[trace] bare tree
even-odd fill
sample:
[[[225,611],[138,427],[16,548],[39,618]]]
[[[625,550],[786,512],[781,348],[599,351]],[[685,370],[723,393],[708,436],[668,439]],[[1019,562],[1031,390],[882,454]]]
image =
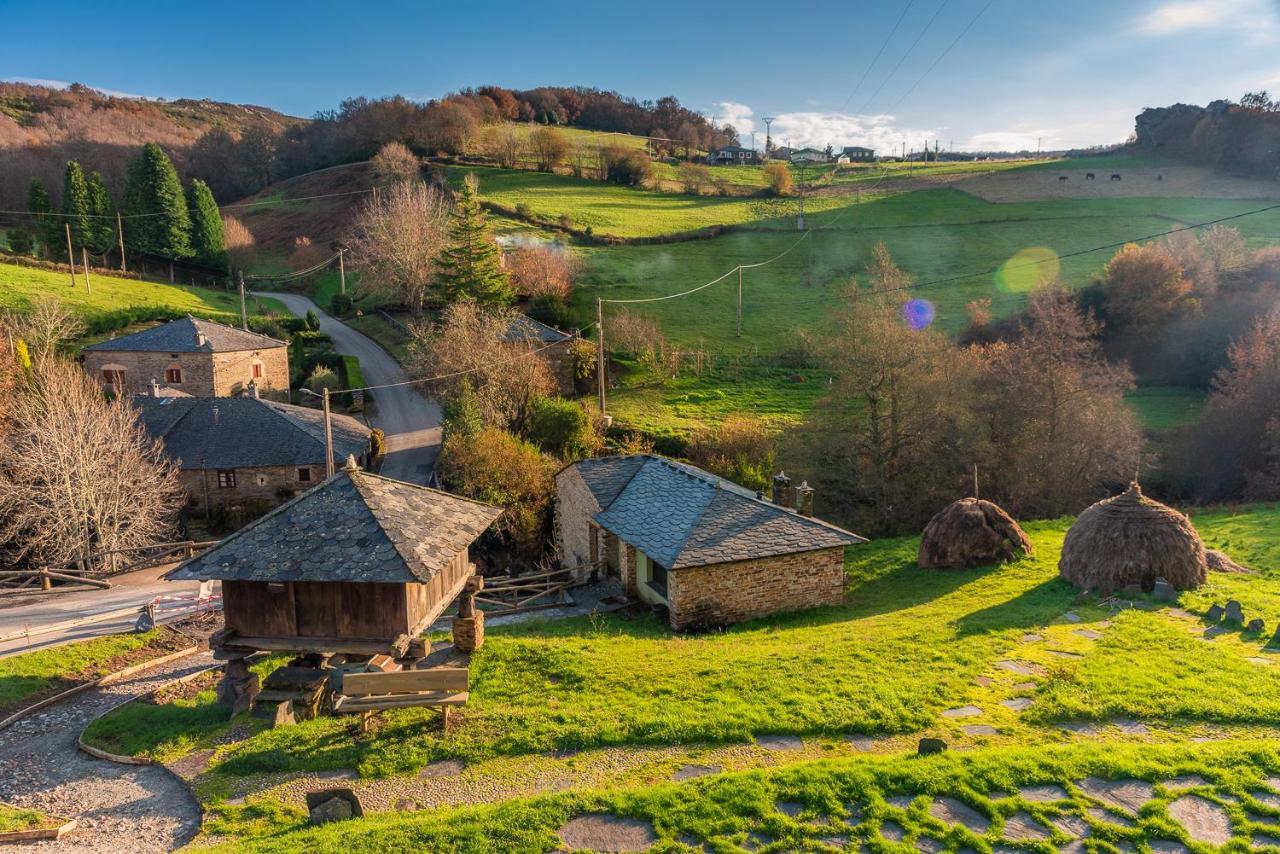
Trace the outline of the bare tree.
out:
[[[534,154],[538,171],[553,172],[557,166],[562,163],[569,152],[569,143],[561,132],[551,127],[538,127],[529,134],[529,144]]]
[[[520,431],[526,423],[537,399],[551,393],[555,387],[546,362],[534,352],[542,343],[534,338],[523,339],[516,324],[517,314],[509,310],[490,310],[469,300],[461,300],[446,308],[439,323],[419,326],[412,330],[409,367],[412,376],[423,378],[453,375],[426,383],[432,394],[447,401],[456,393],[465,378],[471,385],[485,425]]]
[[[700,195],[705,191],[706,187],[712,183],[712,179],[709,168],[704,164],[688,162],[680,164],[678,168],[679,179],[685,192],[694,195]]]
[[[419,178],[421,165],[418,159],[407,146],[399,142],[389,142],[382,146],[370,161],[376,183],[385,185],[411,181]]]
[[[54,356],[59,346],[82,335],[85,329],[83,322],[63,301],[50,297],[41,297],[36,300],[31,308],[24,312],[7,312],[4,317],[0,317],[0,324],[8,329],[18,339],[24,340],[32,361],[42,362]]]
[[[126,400],[108,401],[94,382],[73,362],[52,358],[34,365],[29,382],[12,398],[7,415],[12,428],[0,452],[0,541],[15,558],[33,563],[60,564],[86,557],[94,552],[152,544],[169,535],[171,523],[184,498],[175,469],[137,421],[136,413]]]
[[[229,262],[232,267],[243,269],[253,260],[254,250],[256,239],[250,230],[239,219],[224,214],[223,223],[224,242]]]
[[[365,273],[361,282],[362,289],[392,301],[405,304],[415,314],[420,313],[432,289],[436,272],[436,258],[446,242],[450,211],[449,203],[440,192],[419,182],[403,182],[365,201],[354,218],[348,244],[357,263]]]
[[[494,125],[486,131],[485,142],[486,151],[501,167],[510,169],[518,167],[523,146],[519,133],[510,124]]]
[[[506,268],[514,288],[519,295],[531,297],[554,296],[567,301],[572,294],[574,282],[581,268],[580,263],[568,248],[555,244],[530,243],[516,246],[505,253]]]

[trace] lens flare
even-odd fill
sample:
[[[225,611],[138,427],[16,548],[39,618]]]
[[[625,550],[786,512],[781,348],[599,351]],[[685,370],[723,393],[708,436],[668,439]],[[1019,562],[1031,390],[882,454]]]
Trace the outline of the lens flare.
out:
[[[912,329],[921,330],[928,328],[932,323],[936,315],[936,308],[930,301],[920,298],[914,298],[903,303],[902,314],[905,321]]]
[[[1060,270],[1060,261],[1056,253],[1048,247],[1037,246],[1022,249],[1002,264],[996,274],[996,284],[1003,291],[1013,293],[1027,293],[1042,285],[1057,280]]]

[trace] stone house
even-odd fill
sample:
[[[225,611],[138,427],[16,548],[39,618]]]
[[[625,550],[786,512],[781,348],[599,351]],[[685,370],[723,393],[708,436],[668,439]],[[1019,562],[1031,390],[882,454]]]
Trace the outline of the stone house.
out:
[[[141,424],[152,438],[162,442],[166,454],[177,466],[191,512],[206,514],[222,510],[233,523],[248,521],[326,479],[323,415],[317,410],[251,397],[222,398],[174,396],[157,386],[156,396],[136,396],[133,400]],[[350,454],[366,465],[370,455],[370,428],[350,416],[334,414],[332,420],[335,470]]]
[[[537,349],[539,358],[546,363],[559,394],[566,396],[572,396],[575,390],[572,348],[573,336],[523,314],[516,314],[509,325],[502,341],[514,350]]]
[[[562,565],[584,575],[597,573],[619,578],[631,596],[668,610],[671,626],[679,630],[725,625],[774,613],[841,603],[843,597],[845,548],[865,539],[812,516],[813,491],[808,487],[776,489],[778,502],[694,467],[654,455],[640,454],[584,460],[567,466],[557,476],[557,549]],[[793,498],[802,511],[789,505]]]
[[[289,388],[288,344],[270,337],[206,320],[186,317],[131,334],[118,337],[85,347],[82,352],[84,369],[107,389],[125,395],[149,394],[152,382],[198,397],[224,397],[247,393],[251,384],[267,397],[287,396]]]

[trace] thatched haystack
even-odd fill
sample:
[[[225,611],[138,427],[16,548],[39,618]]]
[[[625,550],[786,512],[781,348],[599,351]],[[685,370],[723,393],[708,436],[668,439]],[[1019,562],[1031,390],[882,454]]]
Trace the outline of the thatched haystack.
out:
[[[1218,572],[1232,574],[1256,574],[1254,570],[1234,562],[1227,554],[1220,550],[1206,550],[1207,569],[1212,572]]]
[[[1079,588],[1106,595],[1131,585],[1138,585],[1145,591],[1153,590],[1156,578],[1163,578],[1178,590],[1196,588],[1205,582],[1207,575],[1206,553],[1202,541],[1188,518],[1180,512],[1144,496],[1136,481],[1122,494],[1097,502],[1081,513],[1066,535],[1059,564],[1061,576]]]
[[[994,503],[976,498],[964,498],[951,503],[932,518],[924,529],[918,555],[919,566],[926,568],[969,568],[988,565],[1011,559],[1022,553],[1032,553],[1032,543],[1013,518]]]

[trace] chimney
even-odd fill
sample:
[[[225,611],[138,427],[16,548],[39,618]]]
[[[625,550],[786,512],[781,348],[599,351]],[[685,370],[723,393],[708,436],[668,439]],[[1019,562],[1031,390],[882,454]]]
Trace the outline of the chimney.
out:
[[[814,513],[814,489],[807,484],[807,481],[802,481],[802,483],[795,491],[795,507],[798,513],[803,516],[812,517]]]
[[[157,379],[153,377],[150,382],[150,387],[151,397],[156,398],[160,398],[160,385]]]
[[[254,399],[259,399],[260,397],[259,389],[254,380],[250,380],[246,388],[247,396]]]
[[[219,407],[215,405],[212,407],[211,412],[213,424],[216,426],[219,424]]]
[[[792,506],[792,493],[790,485],[790,478],[781,471],[773,477],[772,500],[775,505],[788,508]]]
[[[201,348],[206,345],[206,336],[202,330],[197,329],[195,335],[195,342],[197,347]]]

